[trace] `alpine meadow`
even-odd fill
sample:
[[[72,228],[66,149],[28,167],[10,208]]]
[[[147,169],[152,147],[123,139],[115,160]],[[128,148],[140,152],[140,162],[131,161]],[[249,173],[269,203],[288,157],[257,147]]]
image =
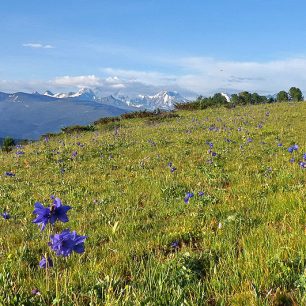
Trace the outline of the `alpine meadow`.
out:
[[[306,35],[306,0],[210,0],[72,0],[0,0],[0,306],[306,306]]]
[[[306,155],[306,102],[284,102],[267,104],[187,110],[144,116],[125,116],[97,121],[92,128],[84,131],[72,128],[58,134],[44,137],[39,141],[15,147],[11,152],[0,152],[0,204],[2,217],[0,221],[0,304],[5,305],[251,305],[305,305],[306,279],[305,269]]]

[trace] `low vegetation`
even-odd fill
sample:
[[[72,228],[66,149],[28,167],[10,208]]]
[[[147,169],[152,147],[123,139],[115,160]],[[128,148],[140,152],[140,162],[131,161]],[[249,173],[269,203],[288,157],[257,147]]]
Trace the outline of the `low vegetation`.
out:
[[[291,102],[269,103],[231,108],[218,107],[189,111],[180,110],[159,116],[145,112],[124,116],[95,123],[94,130],[74,130],[24,146],[14,147],[11,152],[0,152],[0,284],[0,304],[7,305],[263,305],[306,305],[306,237],[305,233],[306,191],[306,140],[303,132],[306,127],[306,103]],[[148,124],[148,120],[154,120],[154,124]]]

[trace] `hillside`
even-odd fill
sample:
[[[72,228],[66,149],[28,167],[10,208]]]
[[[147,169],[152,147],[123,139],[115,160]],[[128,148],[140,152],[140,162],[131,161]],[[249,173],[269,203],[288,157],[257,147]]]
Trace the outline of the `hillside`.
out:
[[[0,304],[11,305],[31,304],[90,305],[304,305],[306,289],[306,237],[305,233],[306,173],[305,155],[306,103],[290,103],[211,109],[199,111],[180,111],[177,118],[152,118],[123,120],[98,126],[96,131],[69,135],[64,134],[19,148],[8,154],[0,152],[0,213],[8,212],[12,218],[0,220]],[[32,222],[36,217],[33,213],[35,201],[47,205],[53,204],[49,196],[59,197],[64,204],[73,207],[67,212],[69,223],[56,222],[53,229],[49,223],[44,231]],[[48,246],[49,236],[67,228],[86,236],[84,253],[60,257]],[[53,268],[41,269],[38,264],[45,253],[53,259]]]

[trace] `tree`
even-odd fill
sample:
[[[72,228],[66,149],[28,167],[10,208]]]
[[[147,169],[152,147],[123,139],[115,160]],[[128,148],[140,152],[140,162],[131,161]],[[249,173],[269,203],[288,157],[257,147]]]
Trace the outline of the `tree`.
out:
[[[304,98],[302,93],[300,89],[295,87],[291,87],[289,91],[290,99],[290,100],[295,101],[303,101]]]
[[[7,152],[11,151],[13,146],[15,146],[15,142],[14,139],[10,138],[11,137],[6,137],[3,142],[2,149],[2,150]]]
[[[277,95],[276,100],[279,102],[289,101],[289,96],[287,92],[285,91],[280,91]]]
[[[242,91],[244,92],[240,92],[239,95],[239,100],[240,104],[246,105],[247,104],[251,104],[251,95],[252,97],[251,93],[250,93],[247,91]]]

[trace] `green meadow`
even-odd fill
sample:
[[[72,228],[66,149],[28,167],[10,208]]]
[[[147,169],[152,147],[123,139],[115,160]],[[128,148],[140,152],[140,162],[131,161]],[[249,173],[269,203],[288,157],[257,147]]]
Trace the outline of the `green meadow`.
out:
[[[286,103],[240,106],[230,109],[224,107],[195,111],[177,111],[177,117],[134,118],[95,125],[95,131],[65,133],[6,152],[0,152],[0,213],[8,212],[11,218],[0,218],[0,305],[306,305],[306,187],[306,169],[300,165],[306,152],[306,102]],[[48,245],[50,234],[59,232],[67,228],[87,236],[84,254],[74,253],[67,257],[57,256]],[[63,204],[73,207],[68,211],[69,223],[58,222],[42,231],[38,225],[31,222],[37,217],[33,213],[35,201],[47,206],[52,204],[51,195],[61,198]],[[39,262],[45,253],[52,258],[54,265],[47,269],[39,268]],[[287,148],[296,144],[299,148],[290,153]],[[6,176],[5,172],[12,172],[16,176]]]

